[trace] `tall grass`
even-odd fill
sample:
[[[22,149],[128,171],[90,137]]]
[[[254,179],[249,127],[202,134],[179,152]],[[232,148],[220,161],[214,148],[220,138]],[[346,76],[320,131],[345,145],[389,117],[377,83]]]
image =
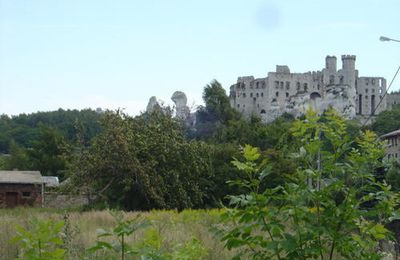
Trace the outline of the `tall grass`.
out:
[[[89,259],[113,259],[118,258],[107,252],[99,253],[95,256],[86,255],[84,250],[94,245],[97,237],[96,229],[103,228],[103,229],[112,228],[115,224],[115,220],[108,211],[96,211],[82,212],[74,211],[64,212],[60,210],[56,210],[32,208],[19,208],[15,209],[6,209],[0,210],[0,259],[5,260],[17,258],[18,252],[18,246],[9,242],[15,235],[15,226],[18,224],[28,229],[32,218],[62,220],[66,220],[65,229],[65,245],[69,259],[81,259],[86,256]],[[151,228],[156,230],[162,239],[162,249],[167,251],[172,249],[178,244],[182,244],[194,238],[199,240],[207,251],[207,256],[203,259],[230,259],[234,254],[223,247],[223,245],[213,234],[209,229],[219,221],[220,210],[186,210],[179,213],[175,211],[128,212],[123,212],[124,218],[127,219],[133,218],[139,214],[145,219],[151,221]],[[127,238],[127,242],[134,244],[142,239],[146,229],[143,229]]]

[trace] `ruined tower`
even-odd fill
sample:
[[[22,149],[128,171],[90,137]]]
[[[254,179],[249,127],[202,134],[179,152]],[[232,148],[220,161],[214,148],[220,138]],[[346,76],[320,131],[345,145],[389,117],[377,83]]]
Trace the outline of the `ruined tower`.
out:
[[[351,88],[355,88],[356,76],[355,64],[356,56],[354,55],[342,55],[342,78],[340,78],[340,84],[348,85]]]

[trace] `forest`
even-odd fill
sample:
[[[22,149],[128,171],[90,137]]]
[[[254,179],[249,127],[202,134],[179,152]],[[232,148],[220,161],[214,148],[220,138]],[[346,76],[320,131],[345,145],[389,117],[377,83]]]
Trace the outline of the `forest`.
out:
[[[273,173],[263,185],[267,187],[275,187],[284,183],[297,167],[287,155],[294,152],[295,143],[290,132],[295,120],[291,115],[285,115],[266,125],[255,115],[248,120],[230,106],[227,94],[218,81],[214,80],[203,89],[204,106],[199,106],[196,112],[196,126],[189,126],[173,117],[173,107],[162,107],[151,113],[146,113],[133,117],[121,111],[83,110],[60,110],[49,112],[40,112],[15,116],[1,115],[0,120],[0,150],[1,154],[0,167],[6,170],[39,170],[43,175],[58,176],[61,181],[67,179],[79,181],[80,185],[70,182],[69,189],[84,191],[99,195],[98,207],[108,206],[131,210],[203,208],[216,207],[227,202],[227,196],[241,191],[226,182],[240,176],[240,171],[230,162],[235,158],[239,158],[245,144],[260,148],[263,157],[272,169]],[[362,129],[360,124],[354,120],[346,121],[347,131],[350,137],[355,139],[361,130],[371,130],[380,135],[400,128],[400,106],[378,115],[372,124]],[[397,166],[386,169],[384,176],[395,187],[399,187],[394,172]]]
[[[58,176],[62,182],[67,180],[59,192],[95,194],[96,200],[83,210],[115,210],[149,212],[148,218],[153,218],[154,210],[170,210],[168,229],[174,227],[174,218],[181,218],[183,214],[189,214],[189,223],[198,223],[197,214],[209,220],[210,233],[228,252],[203,247],[206,240],[194,240],[175,252],[176,247],[170,246],[162,258],[149,257],[162,251],[162,239],[156,236],[163,232],[148,231],[150,247],[142,241],[136,250],[125,248],[124,238],[149,225],[160,225],[158,221],[149,223],[138,216],[128,221],[122,213],[112,213],[116,220],[107,222],[108,227],[115,225],[113,229],[101,231],[97,238],[90,238],[85,245],[93,247],[81,249],[77,254],[92,252],[95,258],[99,251],[107,259],[109,249],[121,255],[141,256],[145,259],[203,259],[207,252],[215,257],[219,252],[234,259],[336,259],[342,257],[353,259],[380,259],[387,252],[381,248],[383,241],[397,241],[398,230],[395,224],[400,216],[398,209],[400,181],[397,162],[384,160],[384,147],[378,135],[400,128],[400,108],[381,113],[370,126],[364,127],[354,120],[344,120],[332,108],[320,116],[311,111],[298,120],[287,114],[266,125],[255,115],[246,120],[230,106],[225,90],[217,81],[212,81],[203,90],[204,105],[198,108],[194,128],[174,117],[173,108],[165,107],[133,117],[121,111],[65,110],[12,117],[2,116],[0,123],[2,155],[1,167],[5,169],[40,170],[43,175]],[[69,220],[68,216],[58,223],[39,220],[30,224],[36,231],[19,226],[16,242],[31,248],[25,237],[53,234],[57,237],[63,233]],[[55,255],[73,254],[75,247],[51,251],[59,246],[55,243],[48,251]],[[116,237],[117,245],[100,238],[104,237]],[[199,256],[186,258],[192,251]],[[59,240],[60,246],[72,241]],[[75,222],[84,225],[76,215]],[[171,256],[183,253],[183,258]]]

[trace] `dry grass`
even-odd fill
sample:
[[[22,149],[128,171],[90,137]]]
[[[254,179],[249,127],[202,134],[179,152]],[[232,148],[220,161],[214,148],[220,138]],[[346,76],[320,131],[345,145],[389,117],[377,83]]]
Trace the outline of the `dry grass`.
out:
[[[34,217],[41,219],[47,219],[51,218],[57,220],[63,219],[67,213],[67,223],[68,227],[66,245],[70,259],[82,259],[85,255],[85,250],[94,244],[96,239],[96,229],[101,228],[105,229],[113,227],[116,223],[112,215],[107,211],[73,212],[65,212],[46,209],[20,208],[11,210],[0,210],[0,260],[14,259],[18,253],[18,247],[9,242],[15,235],[15,227],[17,224],[29,228],[29,220]],[[214,235],[210,230],[213,224],[217,223],[220,212],[219,210],[187,210],[182,212],[170,211],[132,212],[124,212],[123,214],[125,219],[131,219],[135,217],[139,214],[145,219],[151,221],[151,228],[155,229],[161,237],[163,241],[162,246],[163,250],[169,250],[178,244],[182,244],[194,238],[199,239],[209,254],[205,259],[230,259],[233,255],[233,253],[224,248],[222,243]],[[129,237],[127,242],[133,244],[141,240],[145,230],[141,230]],[[113,259],[115,256],[106,255],[102,253],[97,255],[96,259]]]

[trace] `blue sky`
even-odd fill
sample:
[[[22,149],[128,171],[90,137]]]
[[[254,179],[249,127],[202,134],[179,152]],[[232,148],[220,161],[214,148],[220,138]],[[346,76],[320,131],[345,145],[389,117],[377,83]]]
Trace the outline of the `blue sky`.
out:
[[[148,99],[153,95],[169,104],[172,93],[179,89],[187,94],[190,106],[202,104],[201,96],[203,87],[213,79],[220,81],[227,91],[239,76],[250,75],[265,77],[269,71],[275,70],[275,65],[289,65],[292,72],[302,72],[323,69],[325,55],[333,55],[352,54],[357,55],[356,66],[362,76],[383,76],[390,81],[400,63],[400,43],[378,41],[381,35],[400,39],[400,0],[329,1],[311,0],[249,1],[134,0],[129,1],[77,0],[0,0],[0,113],[13,114],[53,110],[60,108],[125,108],[127,113],[136,114],[145,109]],[[400,89],[400,82],[397,78],[391,90]]]

